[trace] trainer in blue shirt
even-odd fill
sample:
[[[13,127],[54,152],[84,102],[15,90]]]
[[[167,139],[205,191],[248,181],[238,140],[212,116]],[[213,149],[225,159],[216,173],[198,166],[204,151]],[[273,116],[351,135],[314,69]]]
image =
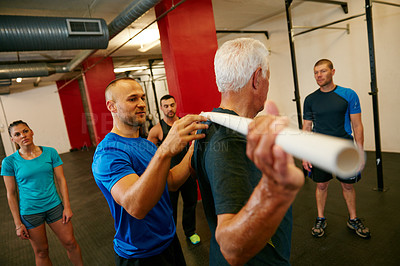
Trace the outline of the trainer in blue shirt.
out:
[[[146,112],[145,95],[141,86],[132,78],[122,78],[113,81],[108,85],[105,92],[106,104],[113,117],[113,128],[100,143],[97,148],[94,156],[92,168],[95,181],[103,193],[109,205],[111,213],[115,221],[114,225],[116,232],[113,240],[116,265],[186,265],[176,232],[168,190],[176,191],[186,180],[190,174],[189,167],[192,150],[190,150],[180,164],[170,170],[171,158],[178,154],[187,144],[194,140],[203,138],[205,134],[191,135],[194,130],[203,129],[208,126],[198,122],[206,119],[197,115],[189,115],[175,122],[168,135],[158,150],[155,145],[146,139],[139,137],[139,130],[146,120]]]

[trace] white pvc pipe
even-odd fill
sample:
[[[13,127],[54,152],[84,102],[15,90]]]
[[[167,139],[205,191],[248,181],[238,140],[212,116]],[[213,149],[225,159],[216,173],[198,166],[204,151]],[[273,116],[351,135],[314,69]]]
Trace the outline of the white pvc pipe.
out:
[[[320,168],[344,178],[348,178],[356,175],[359,170],[362,158],[358,149],[350,140],[325,135],[311,132],[307,132],[292,128],[286,127],[277,135],[275,143],[280,146],[288,153],[300,159],[303,159]],[[199,115],[206,117],[211,121],[229,128],[247,136],[248,130],[248,125],[254,120],[233,115],[213,112],[204,112]]]

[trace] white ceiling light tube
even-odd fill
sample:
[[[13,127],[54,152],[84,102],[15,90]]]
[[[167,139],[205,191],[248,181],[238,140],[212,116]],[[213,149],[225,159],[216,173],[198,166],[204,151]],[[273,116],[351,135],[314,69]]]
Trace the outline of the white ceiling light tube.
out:
[[[114,71],[114,73],[120,73],[130,71],[134,71],[147,69],[147,67],[145,66],[135,66],[133,67],[119,68],[115,68]]]
[[[142,45],[141,48],[140,48],[137,50],[144,53],[145,52],[146,52],[151,49],[159,45],[160,45],[160,39],[158,39],[154,41],[153,42]]]

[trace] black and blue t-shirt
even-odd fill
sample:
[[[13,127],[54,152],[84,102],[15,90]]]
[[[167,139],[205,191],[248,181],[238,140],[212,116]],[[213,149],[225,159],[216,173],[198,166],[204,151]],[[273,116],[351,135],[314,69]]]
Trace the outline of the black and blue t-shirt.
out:
[[[354,114],[361,113],[361,109],[359,99],[356,93],[352,89],[339,86],[336,86],[335,89],[329,92],[323,92],[319,89],[318,89],[306,97],[304,103],[303,119],[313,121],[313,127],[312,131],[315,132],[347,139],[353,139],[351,125],[350,114]]]

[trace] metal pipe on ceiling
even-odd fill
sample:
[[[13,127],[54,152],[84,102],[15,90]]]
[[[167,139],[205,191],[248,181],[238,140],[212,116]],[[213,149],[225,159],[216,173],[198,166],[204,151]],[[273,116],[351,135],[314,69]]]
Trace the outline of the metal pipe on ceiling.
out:
[[[57,70],[60,70],[59,66],[55,66],[47,63],[32,63],[28,64],[18,64],[0,65],[0,79],[12,79],[18,77],[24,78],[25,77],[50,76],[49,75],[57,73]]]

